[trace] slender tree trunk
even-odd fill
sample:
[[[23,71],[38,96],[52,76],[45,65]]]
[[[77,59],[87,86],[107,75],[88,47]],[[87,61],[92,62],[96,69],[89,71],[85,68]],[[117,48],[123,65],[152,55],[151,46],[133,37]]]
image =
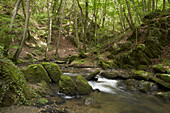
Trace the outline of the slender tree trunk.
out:
[[[140,14],[138,11],[135,3],[134,0],[132,0],[136,14],[137,19],[139,24],[140,24],[141,15]],[[137,23],[136,22],[136,24],[137,24]]]
[[[156,9],[157,11],[158,0],[156,0]]]
[[[115,31],[115,15],[113,18],[113,31],[112,29],[114,35]]]
[[[30,0],[27,0],[26,9],[27,7],[26,12],[26,18],[24,32],[23,37],[20,45],[13,57],[13,59],[16,63],[17,62],[17,58],[18,59],[23,47],[27,34],[28,30],[29,20],[29,14],[30,4]]]
[[[63,6],[62,13],[60,21],[60,25],[59,34],[56,47],[56,55],[55,53],[56,58],[59,58],[58,50],[61,36],[62,27],[62,23],[64,18],[64,14],[65,4],[65,0],[63,0]]]
[[[154,12],[155,8],[155,0],[153,0],[152,3],[152,9]]]
[[[134,26],[133,21],[132,15],[130,9],[129,3],[128,0],[126,0],[127,10],[128,8],[128,14],[130,18],[131,26]]]
[[[80,5],[79,0],[77,0],[77,3],[81,13],[81,18],[80,16],[81,21],[82,31],[83,45],[83,48],[85,48],[85,42],[84,44],[85,39],[85,35],[84,31],[85,33],[84,28],[85,30],[84,26],[84,22],[83,18],[84,18],[82,7]]]
[[[75,15],[74,21],[75,23],[74,22],[75,26],[75,32],[76,40],[78,48],[79,51],[80,49],[79,38],[78,34],[78,30],[77,26],[78,28],[77,23],[77,15],[76,4],[75,0],[73,0],[74,13]]]
[[[86,44],[87,34],[88,20],[88,0],[85,1],[86,7],[86,12],[85,25],[85,37],[83,41],[83,43],[84,47],[83,48],[85,53],[86,51]]]
[[[50,11],[49,6],[49,0],[47,0],[47,6],[48,20],[48,35],[46,40],[47,44],[45,55],[45,58],[48,59],[48,53],[50,42],[50,15],[49,11],[50,13],[49,9]]]
[[[60,0],[60,4],[58,10],[57,9],[57,14],[55,14],[59,16],[58,17],[56,25],[58,25],[59,27],[60,23],[60,19],[61,21],[60,17],[60,13],[63,2],[63,0]]]
[[[148,0],[148,12],[150,12],[151,6],[151,0]]]
[[[104,28],[105,24],[106,12],[106,6],[107,0],[105,0],[105,4],[103,10],[103,19],[102,28]]]
[[[123,8],[124,15],[128,23],[130,28],[131,28],[132,31],[133,29],[133,27],[130,22],[125,12],[125,9]]]
[[[12,29],[16,16],[19,6],[22,0],[18,0],[16,4],[15,5],[13,12],[12,18],[11,19],[10,28],[12,31]],[[8,56],[9,46],[11,42],[11,39],[7,38],[7,43],[5,43],[4,48],[5,52],[4,50],[4,56],[7,57]]]
[[[166,1],[164,0],[163,1],[163,10],[165,10]]]
[[[121,26],[124,33],[125,28],[124,30],[123,16],[123,13],[122,6],[123,5],[119,4],[119,9],[120,9],[119,11],[117,7],[117,11],[121,13],[118,13],[120,21]]]

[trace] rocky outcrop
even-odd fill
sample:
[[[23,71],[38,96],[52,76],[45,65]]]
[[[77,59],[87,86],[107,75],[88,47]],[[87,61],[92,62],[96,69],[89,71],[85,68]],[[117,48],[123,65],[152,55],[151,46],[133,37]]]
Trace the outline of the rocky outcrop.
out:
[[[30,89],[30,88],[27,83],[23,73],[22,73],[18,67],[13,64],[10,60],[4,59],[0,59],[0,107],[4,106],[8,106],[20,103],[24,103],[28,100],[36,96],[36,94],[34,90]]]

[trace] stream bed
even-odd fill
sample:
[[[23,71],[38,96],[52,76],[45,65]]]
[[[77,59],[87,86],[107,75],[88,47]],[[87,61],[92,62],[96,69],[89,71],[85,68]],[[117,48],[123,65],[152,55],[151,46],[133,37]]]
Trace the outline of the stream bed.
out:
[[[137,92],[139,93],[130,92],[122,89],[116,84],[120,81],[118,80],[113,80],[104,78],[97,75],[98,80],[96,81],[89,81],[89,83],[95,91],[93,92],[88,96],[73,97],[64,95],[63,98],[65,98],[66,102],[64,104],[58,105],[54,108],[58,110],[62,109],[66,111],[60,112],[48,112],[50,113],[169,113],[170,109],[170,101],[167,101],[163,99],[152,95]],[[28,106],[14,106],[12,107],[7,109],[4,113],[39,113],[43,110],[47,109],[49,107],[43,108],[34,107]],[[89,74],[87,73],[77,73],[63,72],[64,75],[66,75],[74,77],[80,74],[85,75]],[[55,100],[55,97],[52,97],[51,100]],[[0,113],[3,112],[4,111],[0,111]],[[43,113],[47,113],[47,112],[41,112]]]

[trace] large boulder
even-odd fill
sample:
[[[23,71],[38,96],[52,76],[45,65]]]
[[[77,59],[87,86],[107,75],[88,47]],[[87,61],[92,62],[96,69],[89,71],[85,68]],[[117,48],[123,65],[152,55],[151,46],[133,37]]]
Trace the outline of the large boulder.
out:
[[[29,82],[36,83],[41,82],[41,80],[43,80],[47,82],[48,83],[52,82],[51,81],[50,77],[49,77],[47,72],[41,64],[31,64],[33,65],[29,65],[26,71],[24,71],[25,74],[27,79],[28,79]]]
[[[70,76],[62,75],[60,80],[59,83],[59,90],[61,93],[65,93],[67,95],[75,95],[76,93],[76,85],[73,80],[72,80]]]
[[[136,79],[143,80],[149,80],[149,79],[151,75],[150,73],[142,70],[136,70],[132,69],[131,72],[131,77]]]
[[[43,63],[42,64],[49,75],[53,82],[58,83],[62,74],[62,73],[58,65],[54,63],[45,62]]]
[[[36,96],[36,93],[31,89],[30,88],[27,83],[23,73],[22,73],[18,67],[13,64],[10,60],[4,59],[0,59],[0,107],[13,105],[14,104],[23,103],[27,102],[27,100],[31,99],[31,98]]]
[[[91,90],[92,92],[92,87],[91,87],[85,78],[80,75],[78,75],[76,79],[76,83],[77,87],[76,87],[79,94],[82,95],[86,95],[90,94]]]
[[[166,82],[163,80],[154,76],[150,78],[151,80],[159,84],[160,85],[165,87],[166,88],[170,89],[170,83]]]
[[[116,63],[113,63],[115,62],[110,60],[108,61],[100,61],[100,62],[99,66],[103,69],[105,70],[110,69],[117,69],[118,67]]]

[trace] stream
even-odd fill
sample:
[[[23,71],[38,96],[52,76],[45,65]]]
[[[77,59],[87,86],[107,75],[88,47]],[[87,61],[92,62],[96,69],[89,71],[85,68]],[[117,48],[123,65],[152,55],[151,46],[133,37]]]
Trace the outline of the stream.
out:
[[[67,101],[63,104],[58,106],[56,109],[61,109],[65,108],[68,112],[61,112],[62,113],[169,113],[170,109],[170,101],[167,101],[163,99],[152,95],[141,93],[134,93],[127,91],[124,90],[117,86],[118,81],[120,80],[113,80],[104,78],[98,75],[96,76],[99,79],[96,81],[88,81],[89,83],[95,91],[88,96],[82,96],[79,98],[77,98],[65,95],[63,96]],[[43,109],[34,107],[26,106],[20,106],[18,107],[14,107],[6,112],[4,113],[37,113],[41,111]],[[82,72],[81,69],[77,69],[79,72],[67,72],[67,70],[63,70],[63,74],[66,75],[74,77],[81,74],[82,75],[86,75],[90,73],[90,71],[88,71]],[[51,100],[56,98],[52,97]],[[71,69],[73,70],[75,71],[75,69]],[[57,112],[57,113],[61,113],[59,112]]]

